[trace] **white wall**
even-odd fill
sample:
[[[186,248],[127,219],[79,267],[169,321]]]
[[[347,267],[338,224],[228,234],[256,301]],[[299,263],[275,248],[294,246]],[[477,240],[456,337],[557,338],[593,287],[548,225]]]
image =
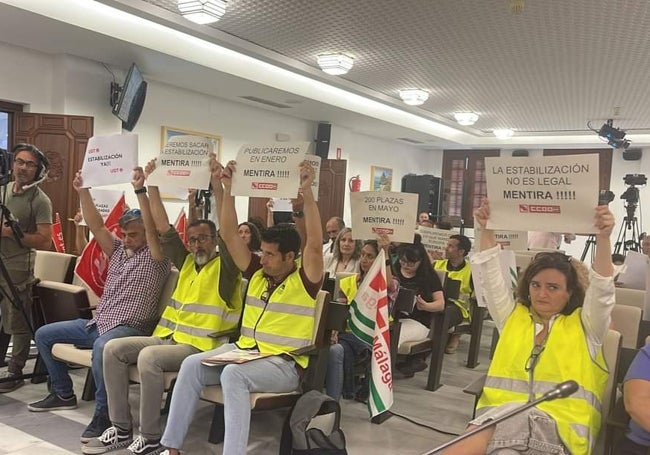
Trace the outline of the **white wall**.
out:
[[[141,164],[157,155],[160,147],[162,125],[177,127],[217,134],[223,137],[221,160],[226,161],[234,157],[242,143],[274,141],[276,132],[288,133],[294,141],[311,141],[315,137],[316,123],[225,100],[156,82],[150,81],[145,107],[135,131],[139,136]],[[62,55],[53,56],[0,42],[0,60],[9,71],[0,71],[0,99],[26,105],[25,111],[77,115],[87,115],[95,117],[95,134],[99,135],[120,133],[120,121],[112,115],[108,101],[111,76],[98,62]],[[333,123],[329,158],[335,158],[337,148],[341,148],[342,158],[348,160],[348,178],[358,174],[362,181],[362,190],[369,190],[371,165],[393,168],[393,189],[399,190],[402,176],[408,173],[441,175],[442,151],[421,151],[407,144],[368,137]],[[613,155],[611,187],[617,198],[610,204],[618,222],[612,240],[616,240],[625,212],[620,195],[627,189],[622,180],[624,175],[638,173],[650,175],[650,158],[644,154],[640,161],[623,161],[621,152],[615,150]],[[586,237],[579,237],[573,244],[563,246],[569,254],[579,257],[584,247]],[[641,201],[635,215],[642,221],[642,211],[650,197],[646,188],[640,188]],[[241,220],[247,215],[247,200],[238,197],[237,208]],[[136,200],[129,185],[119,185],[126,191],[128,203],[135,204]],[[182,204],[168,204],[170,218],[174,219]],[[346,193],[345,221],[350,222],[349,197]],[[115,71],[119,83],[124,79],[124,71]],[[510,156],[511,150],[502,150],[502,156]],[[531,154],[541,154],[541,150],[532,150]]]
[[[317,123],[229,101],[150,80],[145,107],[134,131],[139,137],[139,160],[142,165],[158,154],[161,144],[161,129],[163,125],[215,134],[222,136],[221,162],[234,159],[241,144],[253,142],[273,142],[277,132],[288,134],[292,141],[313,141],[316,133]],[[25,104],[25,111],[91,116],[95,118],[94,135],[118,134],[121,130],[121,122],[112,115],[109,103],[109,87],[112,77],[100,63],[71,56],[61,55],[54,56],[0,43],[0,61],[6,63],[8,68],[25,68],[19,72],[0,72],[0,99]],[[441,152],[422,152],[409,145],[372,138],[333,124],[332,144],[342,148],[342,158],[348,160],[348,176],[359,174],[364,182],[362,189],[368,189],[371,165],[393,168],[393,188],[399,190],[402,175],[408,173],[432,173],[440,175]],[[237,198],[237,209],[241,221],[247,217],[247,198]],[[126,191],[127,203],[134,205],[136,201],[129,184],[112,186]],[[168,211],[172,221],[180,210],[182,203],[167,203]],[[119,82],[123,81],[125,72],[113,69]],[[345,218],[349,223],[349,201],[347,195]],[[329,158],[336,157],[333,151]]]

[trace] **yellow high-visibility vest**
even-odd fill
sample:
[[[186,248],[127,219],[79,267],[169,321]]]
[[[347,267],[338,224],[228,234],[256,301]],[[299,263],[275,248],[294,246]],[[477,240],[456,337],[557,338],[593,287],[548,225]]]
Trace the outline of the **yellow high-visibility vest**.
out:
[[[460,292],[458,298],[448,298],[460,308],[463,318],[463,319],[470,320],[470,301],[473,291],[471,285],[471,267],[469,262],[465,259],[465,266],[459,270],[448,270],[448,259],[438,260],[434,262],[434,269],[446,272],[449,279],[460,281]]]
[[[578,391],[569,397],[540,403],[537,407],[555,420],[560,438],[573,455],[588,454],[593,447],[601,424],[601,403],[608,374],[601,349],[595,361],[591,358],[581,320],[581,308],[568,315],[560,315],[554,320],[543,351],[539,356],[534,371],[533,391],[536,398],[566,380],[573,379],[580,385]],[[529,373],[525,370],[534,346],[534,324],[528,308],[518,303],[504,325],[477,408],[481,409],[494,407],[513,402],[527,403],[529,397]]]
[[[298,268],[280,283],[270,296],[265,296],[268,287],[268,283],[262,271],[258,270],[250,279],[242,321],[241,335],[237,342],[238,347],[244,349],[257,347],[261,353],[282,354],[287,354],[294,350],[309,346],[312,342],[315,323],[315,315],[316,299],[310,296],[303,285]],[[301,367],[306,368],[309,360],[308,355],[292,356]]]
[[[166,307],[158,324],[153,333],[154,336],[165,337],[170,335],[178,343],[191,345],[202,351],[206,351],[214,349],[222,343],[218,340],[207,336],[216,331],[221,331],[235,329],[240,319],[243,302],[241,292],[241,274],[239,274],[232,295],[228,301],[224,300],[219,293],[219,284],[221,265],[221,258],[217,257],[210,261],[197,272],[195,267],[193,255],[188,254],[179,273],[179,278],[170,303]]]

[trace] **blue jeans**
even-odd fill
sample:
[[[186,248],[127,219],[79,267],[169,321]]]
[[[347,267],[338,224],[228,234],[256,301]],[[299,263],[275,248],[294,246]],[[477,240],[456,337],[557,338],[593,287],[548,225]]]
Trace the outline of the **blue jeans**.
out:
[[[365,355],[369,355],[370,347],[360,340],[352,333],[347,332],[338,334],[338,343],[330,346],[328,357],[328,364],[326,376],[326,391],[327,395],[338,401],[343,393],[343,398],[352,399],[357,391],[355,386],[354,369],[355,363]]]
[[[52,355],[52,346],[57,343],[70,343],[83,348],[92,348],[92,360],[91,369],[96,387],[95,400],[96,398],[95,411],[108,411],[107,399],[103,375],[103,355],[104,345],[111,339],[130,336],[140,336],[145,335],[142,331],[128,326],[118,326],[99,336],[96,325],[86,328],[87,318],[50,323],[41,327],[35,332],[35,341],[40,355],[47,368],[49,375],[53,392],[62,397],[69,397],[74,393],[72,381],[69,375],[66,363],[56,360]]]
[[[193,418],[203,387],[207,385],[221,385],[223,396],[225,431],[223,453],[230,455],[246,455],[251,415],[250,392],[268,392],[273,393],[290,392],[298,389],[300,380],[293,361],[287,360],[279,356],[273,356],[256,360],[241,364],[231,364],[224,366],[206,366],[201,364],[202,358],[236,349],[233,343],[222,346],[214,350],[189,356],[182,363],[173,392],[168,420],[161,442],[164,447],[181,449],[183,442]]]

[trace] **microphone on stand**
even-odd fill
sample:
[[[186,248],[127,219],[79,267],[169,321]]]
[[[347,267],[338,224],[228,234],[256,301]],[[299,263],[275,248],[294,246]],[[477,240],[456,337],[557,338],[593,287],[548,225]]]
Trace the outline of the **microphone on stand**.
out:
[[[457,443],[508,419],[540,403],[570,396],[578,390],[579,386],[577,382],[573,380],[568,380],[557,385],[537,399],[527,403],[497,418],[488,421],[476,428],[468,432],[464,433],[450,441],[422,455],[430,455],[438,453],[447,448]]]

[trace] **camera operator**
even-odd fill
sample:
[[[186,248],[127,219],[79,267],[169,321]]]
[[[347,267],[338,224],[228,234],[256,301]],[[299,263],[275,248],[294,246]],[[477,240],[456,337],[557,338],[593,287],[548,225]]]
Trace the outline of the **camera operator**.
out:
[[[12,151],[13,159],[12,171],[14,180],[5,187],[4,216],[4,223],[1,227],[0,256],[12,282],[16,287],[25,312],[15,307],[12,302],[14,298],[4,277],[0,276],[1,299],[0,304],[3,330],[13,337],[12,353],[8,368],[8,377],[20,376],[29,354],[31,336],[29,324],[25,319],[25,315],[30,315],[32,299],[31,290],[34,279],[33,271],[35,255],[34,249],[49,249],[51,242],[52,206],[50,199],[36,184],[45,178],[48,162],[43,153],[31,144],[17,144]],[[0,383],[0,393],[10,392],[24,385],[24,379],[14,379]]]

